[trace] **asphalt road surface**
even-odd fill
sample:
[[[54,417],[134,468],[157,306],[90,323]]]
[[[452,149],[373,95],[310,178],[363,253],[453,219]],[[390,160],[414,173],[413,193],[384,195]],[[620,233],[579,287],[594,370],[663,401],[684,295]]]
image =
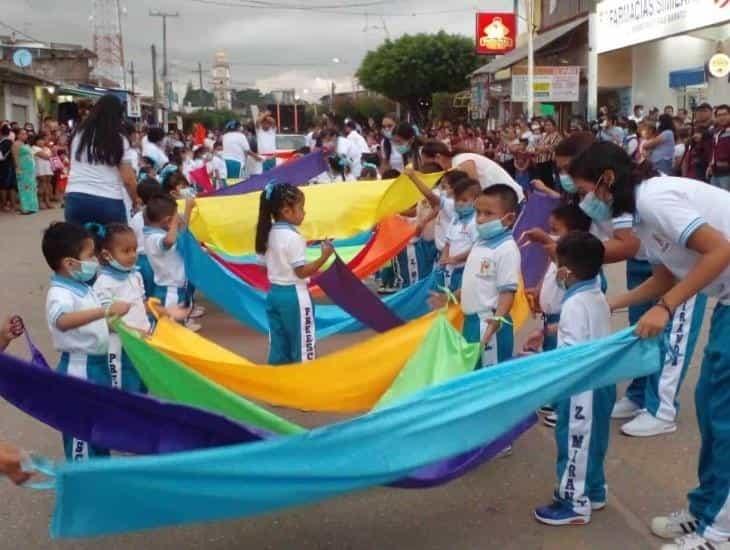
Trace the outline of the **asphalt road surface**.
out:
[[[19,489],[0,479],[0,550],[37,549],[224,549],[243,548],[268,549],[534,549],[657,549],[662,542],[651,535],[647,526],[652,516],[684,506],[686,491],[694,485],[699,441],[692,398],[709,324],[708,313],[693,363],[682,390],[679,430],[674,434],[648,439],[633,439],[620,435],[615,421],[606,465],[609,488],[608,507],[594,514],[590,525],[579,527],[547,527],[534,522],[532,508],[550,502],[555,478],[555,448],[552,430],[538,425],[516,442],[512,456],[490,462],[468,475],[445,486],[428,490],[372,489],[312,505],[265,516],[94,539],[51,541],[47,531],[54,504],[54,494]],[[19,313],[49,361],[55,362],[58,356],[51,346],[44,314],[45,294],[50,273],[40,253],[41,232],[52,220],[62,218],[60,209],[23,217],[0,212],[0,249],[2,253],[0,315]],[[6,403],[0,401],[0,438],[51,457],[62,457],[61,435]],[[255,360],[266,360],[266,337],[253,333],[209,305],[209,315],[204,318],[202,334]],[[309,426],[331,422],[336,416],[285,411],[280,413]],[[323,354],[369,336],[369,332],[329,339],[319,349]],[[625,288],[624,264],[608,269],[610,293]],[[625,314],[614,317],[616,329],[627,325]],[[9,348],[10,353],[25,353],[18,341]]]

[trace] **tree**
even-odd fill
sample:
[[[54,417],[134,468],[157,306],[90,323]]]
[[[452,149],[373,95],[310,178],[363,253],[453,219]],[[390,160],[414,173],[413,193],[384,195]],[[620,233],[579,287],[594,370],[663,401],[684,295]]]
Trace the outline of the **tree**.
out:
[[[246,88],[241,90],[233,90],[232,95],[232,104],[234,109],[244,109],[252,105],[261,105],[265,103],[265,97],[259,89]]]
[[[390,100],[381,96],[370,95],[372,96],[363,95],[355,98],[349,98],[336,97],[334,104],[334,113],[340,118],[350,117],[362,123],[366,122],[371,117],[376,120],[381,120],[385,114],[396,111],[395,103]]]
[[[183,114],[183,126],[185,131],[188,132],[192,129],[193,124],[197,122],[202,124],[207,130],[222,130],[227,122],[233,120],[238,120],[238,116],[233,111],[217,110],[201,110],[194,113],[187,114]]]
[[[183,101],[183,104],[187,105],[188,103],[194,107],[213,107],[215,104],[215,98],[214,94],[203,89],[194,89],[192,83],[189,81]]]
[[[440,92],[454,93],[468,87],[468,75],[478,67],[479,62],[475,53],[473,39],[460,35],[448,34],[441,30],[436,34],[405,35],[394,41],[388,40],[375,50],[367,53],[358,70],[357,75],[362,85],[366,88],[380,93],[390,98],[407,104],[412,114],[421,119],[425,114],[422,100],[430,100],[433,93]]]

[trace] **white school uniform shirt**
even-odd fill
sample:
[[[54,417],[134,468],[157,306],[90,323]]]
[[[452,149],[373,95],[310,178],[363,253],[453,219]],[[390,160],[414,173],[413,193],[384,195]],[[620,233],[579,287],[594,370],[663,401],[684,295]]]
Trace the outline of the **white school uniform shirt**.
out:
[[[482,155],[471,153],[462,153],[453,157],[452,166],[456,169],[459,165],[471,160],[475,163],[477,175],[482,189],[497,184],[505,184],[512,188],[517,194],[518,202],[522,202],[525,198],[523,189],[499,164]]]
[[[558,286],[556,277],[557,273],[557,264],[551,261],[544,277],[541,287],[539,299],[540,310],[546,315],[560,314],[562,302],[566,292]]]
[[[75,280],[57,275],[52,275],[46,301],[46,313],[49,329],[55,349],[60,352],[79,353],[94,355],[102,355],[108,353],[109,339],[109,331],[107,323],[103,318],[74,329],[63,332],[57,328],[56,324],[59,318],[64,314],[103,307],[99,298],[91,287]]]
[[[517,291],[520,277],[520,268],[521,264],[520,253],[510,231],[506,231],[501,234],[488,240],[478,240],[471,250],[466,262],[462,281],[461,298],[462,311],[466,314],[493,314],[497,307],[500,292]]]
[[[146,297],[142,277],[139,271],[125,272],[106,266],[102,267],[93,287],[103,306],[107,306],[115,301],[128,302],[131,306],[127,314],[122,317],[122,321],[127,325],[133,328],[147,333],[151,327],[144,303]]]
[[[283,222],[275,222],[272,227],[268,240],[266,253],[264,257],[269,281],[273,284],[280,285],[296,285],[306,287],[307,279],[302,279],[297,276],[294,269],[307,264],[306,253],[306,242],[293,225]]]
[[[440,195],[440,206],[436,221],[434,232],[434,239],[436,244],[437,250],[441,251],[445,246],[448,229],[455,217],[455,203],[453,198],[446,197],[440,190],[434,190],[435,193]]]
[[[220,155],[214,154],[209,163],[214,175],[217,170],[219,180],[227,180],[227,166],[224,159]]]
[[[242,132],[236,131],[232,131],[223,135],[222,139],[223,151],[222,155],[224,159],[228,159],[236,161],[242,164],[245,163],[246,157],[246,153],[251,150],[249,143],[246,137]]]
[[[369,152],[369,147],[366,140],[362,136],[362,135],[355,130],[353,130],[347,135],[347,139],[352,142],[355,147],[357,147],[361,154]]]
[[[589,232],[603,242],[607,241],[614,238],[614,231],[622,229],[634,229],[634,217],[630,214],[623,214],[611,219],[599,222],[594,220],[591,225]],[[647,255],[645,247],[642,241],[638,252],[633,259],[647,261]]]
[[[129,226],[133,231],[137,240],[137,254],[145,254],[144,247],[144,218],[143,209],[136,213],[132,216],[129,222]]]
[[[276,144],[276,130],[273,128],[266,130],[257,127],[256,134],[258,154],[271,156],[275,154],[277,149]]]
[[[85,151],[80,155],[80,161],[76,157],[80,141],[81,135],[77,133],[72,140],[70,157],[71,161],[66,193],[82,193],[94,196],[118,200],[123,200],[124,192],[124,186],[119,167],[100,164],[89,163]],[[132,150],[126,137],[122,137],[123,145],[123,153],[120,163],[131,165],[134,160]]]
[[[575,284],[566,291],[561,310],[561,316],[558,326],[558,347],[569,346],[605,337],[611,334],[610,315],[610,308],[600,287],[600,282],[596,279],[588,281],[582,281]]]
[[[144,236],[144,250],[150,262],[154,275],[154,281],[157,286],[164,287],[174,287],[181,288],[185,286],[187,281],[183,258],[177,248],[177,243],[175,243],[168,249],[164,244],[164,240],[166,235],[166,231],[160,228],[145,226],[143,230]]]
[[[155,171],[157,172],[161,171],[163,167],[169,163],[169,159],[163,150],[156,144],[147,140],[143,141],[142,156],[150,158],[153,162]]]
[[[453,257],[469,251],[478,239],[478,233],[476,227],[476,215],[473,214],[464,220],[461,220],[455,215],[447,230],[445,243],[450,246],[449,255]],[[450,266],[452,269],[464,266],[466,262]]]
[[[401,153],[398,151],[396,146],[390,141],[391,149],[390,158],[388,159],[390,167],[401,172],[404,170],[404,159]],[[385,146],[385,138],[381,142],[381,150],[385,154],[386,149]]]
[[[704,224],[709,224],[730,239],[730,193],[719,188],[699,181],[685,178],[666,176],[658,176],[645,181],[636,188],[635,230],[645,245],[650,262],[665,265],[678,279],[682,280],[700,259],[699,254],[687,248],[687,242],[694,232]],[[716,297],[725,305],[730,305],[730,266],[704,289],[703,293]]]
[[[357,180],[360,177],[362,169],[360,148],[348,139],[340,136],[337,138],[336,153],[345,158],[350,171],[345,178],[349,181]]]

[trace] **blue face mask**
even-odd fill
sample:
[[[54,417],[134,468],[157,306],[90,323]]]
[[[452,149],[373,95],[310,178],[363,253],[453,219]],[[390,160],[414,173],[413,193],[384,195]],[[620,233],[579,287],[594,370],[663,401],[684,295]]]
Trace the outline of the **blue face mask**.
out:
[[[132,272],[135,268],[137,266],[126,267],[121,264],[113,258],[112,258],[108,260],[108,262],[109,266],[116,270],[124,272]]]
[[[591,192],[582,200],[579,206],[593,221],[598,222],[606,221],[612,217],[612,213],[611,206],[596,197],[594,193]]]
[[[470,205],[465,205],[455,206],[454,210],[458,218],[461,219],[467,218],[471,216],[475,213],[475,208],[473,204],[468,204]]]
[[[410,146],[406,144],[407,145],[402,145],[398,144],[400,145],[396,145],[396,150],[402,155],[408,153],[410,150]]]
[[[77,260],[79,263],[79,270],[71,272],[72,279],[85,283],[91,280],[98,274],[99,264],[97,260]]]
[[[573,194],[577,193],[577,187],[574,182],[572,177],[568,174],[560,174],[560,184],[562,188],[566,193]]]
[[[499,235],[503,233],[506,229],[502,223],[501,219],[497,219],[481,224],[477,224],[477,231],[480,238],[484,240],[488,240]]]

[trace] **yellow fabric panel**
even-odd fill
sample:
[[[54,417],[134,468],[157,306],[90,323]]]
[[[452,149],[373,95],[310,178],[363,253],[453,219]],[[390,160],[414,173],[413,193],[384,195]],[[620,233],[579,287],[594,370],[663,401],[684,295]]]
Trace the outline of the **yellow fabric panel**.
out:
[[[515,295],[515,298],[510,313],[514,327],[515,334],[527,321],[531,315],[531,310],[526,296],[522,279],[520,278],[518,289]]]
[[[422,196],[409,178],[403,175],[394,180],[347,182],[304,186],[300,188],[305,193],[305,219],[299,230],[307,240],[317,240],[327,238],[345,238],[375,226],[383,218],[403,211],[413,206]],[[190,226],[198,241],[212,244],[226,253],[234,255],[248,254],[254,252],[254,241],[259,209],[260,192],[226,197],[202,197],[197,199]],[[431,186],[435,185],[442,174],[421,175],[424,182]]]
[[[155,348],[172,356],[204,376],[238,394],[270,404],[304,410],[352,413],[371,410],[419,346],[439,312],[435,312],[397,328],[310,362],[281,366],[257,365],[188,330],[167,318],[160,319],[153,334],[148,341]],[[463,319],[459,306],[452,306],[447,314],[449,319],[458,329]]]

